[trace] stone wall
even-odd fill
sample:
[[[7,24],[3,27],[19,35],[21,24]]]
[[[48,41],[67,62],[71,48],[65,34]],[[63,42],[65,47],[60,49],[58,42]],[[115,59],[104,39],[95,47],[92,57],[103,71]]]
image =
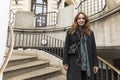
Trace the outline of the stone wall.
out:
[[[119,32],[120,30],[120,26],[119,28],[120,22],[119,23],[120,18],[120,14],[119,12],[120,11],[116,12],[108,16],[97,21],[92,23],[92,30],[94,31],[96,40],[97,46],[119,46],[120,44],[120,38],[119,38],[120,36]],[[120,9],[120,0],[110,1],[112,0],[106,0],[107,3],[105,4],[107,4],[105,10],[96,15],[95,15],[89,18],[91,19],[98,18],[96,17],[101,17],[112,12],[113,11],[118,8]]]
[[[15,20],[15,27],[18,28],[33,28],[34,26],[34,21],[35,23],[34,18],[34,14],[32,12],[18,11],[17,13],[16,11]]]

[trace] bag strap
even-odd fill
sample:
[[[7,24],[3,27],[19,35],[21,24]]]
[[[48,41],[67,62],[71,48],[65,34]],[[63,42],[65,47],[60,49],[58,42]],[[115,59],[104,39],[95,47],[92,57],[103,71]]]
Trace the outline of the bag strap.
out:
[[[80,42],[81,44],[81,39],[80,35],[78,31],[76,31],[76,33],[80,41],[79,42],[77,46],[79,46]]]

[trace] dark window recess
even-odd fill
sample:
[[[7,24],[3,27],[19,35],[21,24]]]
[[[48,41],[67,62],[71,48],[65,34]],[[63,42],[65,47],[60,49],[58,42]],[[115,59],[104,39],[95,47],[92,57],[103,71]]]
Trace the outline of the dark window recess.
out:
[[[64,2],[64,7],[65,7],[69,6],[68,3]]]

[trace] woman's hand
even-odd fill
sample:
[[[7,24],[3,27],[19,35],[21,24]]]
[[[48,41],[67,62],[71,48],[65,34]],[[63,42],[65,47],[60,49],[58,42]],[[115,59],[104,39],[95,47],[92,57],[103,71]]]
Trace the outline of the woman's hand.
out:
[[[65,65],[63,66],[66,71],[68,70],[68,65]]]
[[[96,66],[94,66],[93,70],[94,74],[98,73],[98,67]]]

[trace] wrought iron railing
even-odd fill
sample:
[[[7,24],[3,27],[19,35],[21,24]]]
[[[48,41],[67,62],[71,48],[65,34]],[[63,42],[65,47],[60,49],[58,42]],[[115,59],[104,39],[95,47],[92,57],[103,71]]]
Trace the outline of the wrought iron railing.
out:
[[[100,57],[98,57],[99,61],[99,72],[97,76],[97,80],[120,80],[120,70],[116,68],[103,59]]]
[[[36,15],[35,14],[36,20],[36,27],[43,27],[52,26],[56,26],[57,22],[57,16],[58,16],[56,12],[54,10],[53,12],[41,13],[40,13]]]
[[[15,40],[14,45],[14,49],[20,48],[27,49],[36,49],[43,50],[52,54],[53,55],[55,55],[59,57],[60,58],[64,57],[63,56],[63,50],[64,42],[62,40],[54,38],[54,37],[49,36],[42,33],[41,32],[43,31],[35,30],[27,30],[29,29],[23,30],[17,29],[15,30],[14,28]],[[10,37],[8,33],[8,41],[7,46],[8,46],[10,45],[9,38]]]
[[[80,0],[80,1],[77,7],[75,8],[78,9],[78,12],[84,12],[88,15],[90,16],[102,11],[103,11],[106,5],[106,0]]]

